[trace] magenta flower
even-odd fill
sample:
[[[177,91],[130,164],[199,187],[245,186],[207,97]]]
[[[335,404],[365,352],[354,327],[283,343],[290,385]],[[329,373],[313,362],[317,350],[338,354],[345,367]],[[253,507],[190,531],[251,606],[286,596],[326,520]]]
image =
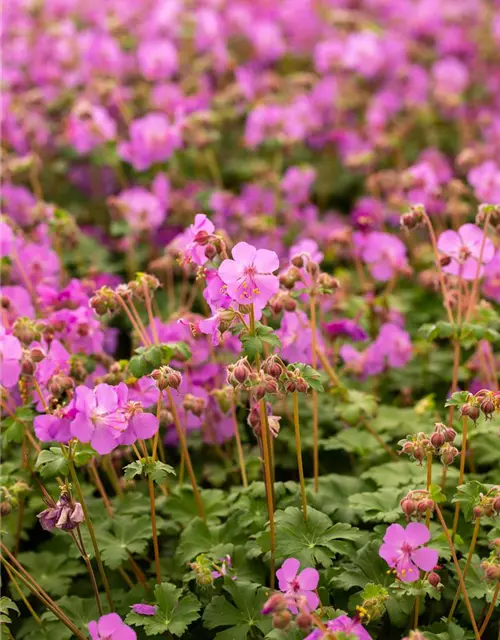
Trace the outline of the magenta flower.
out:
[[[127,222],[131,229],[137,232],[146,231],[157,228],[164,222],[166,215],[165,207],[158,197],[153,193],[142,187],[132,187],[121,192],[115,197],[109,200],[112,204],[119,212]]]
[[[119,443],[128,445],[133,443],[138,439],[143,440],[151,438],[157,432],[159,425],[157,417],[151,413],[144,412],[141,402],[133,402],[129,401],[125,408],[126,418],[128,421],[128,426],[119,438]]]
[[[88,630],[91,636],[92,640],[136,640],[137,638],[136,632],[130,627],[124,623],[118,614],[114,613],[110,613],[100,617],[98,621],[91,621],[88,625]]]
[[[138,603],[131,606],[133,612],[142,615],[153,616],[156,612],[156,606],[142,603]]]
[[[228,575],[228,570],[230,571],[232,568],[232,562],[231,557],[228,553],[224,557],[219,559],[220,567],[220,571],[212,571],[211,574],[214,579]],[[232,576],[232,580],[237,580],[236,576]]]
[[[404,529],[400,524],[394,524],[388,527],[384,537],[384,541],[379,550],[379,554],[388,564],[391,568],[395,568],[397,577],[404,582],[416,582],[419,578],[419,570],[431,571],[437,563],[439,555],[437,550],[424,547],[431,537],[429,529],[422,523],[412,522]]]
[[[82,442],[90,442],[93,448],[101,455],[109,453],[119,444],[119,440],[123,433],[127,429],[128,423],[124,410],[124,404],[127,394],[127,386],[123,382],[116,387],[106,384],[99,384],[93,390],[81,385],[75,389],[75,403],[76,415],[71,424],[71,434]]]
[[[254,304],[257,309],[262,309],[268,301],[279,289],[279,279],[272,273],[279,268],[279,260],[276,252],[265,249],[257,249],[253,246],[245,242],[240,242],[233,247],[232,253],[233,259],[227,259],[223,261],[218,270],[219,276],[227,286],[227,292],[231,298],[240,304]]]
[[[338,631],[344,632],[350,637],[354,636],[360,640],[372,640],[371,637],[361,624],[357,618],[352,619],[346,615],[342,615],[335,619],[326,623],[328,630],[333,632]],[[328,633],[318,629],[316,629],[303,640],[321,640],[328,637]]]
[[[72,437],[71,430],[71,418],[74,414],[74,410],[68,406],[63,409],[59,409],[55,414],[44,414],[36,416],[34,420],[34,427],[35,433],[38,439],[43,442],[53,442],[55,441],[65,443],[69,441]]]
[[[205,214],[196,214],[194,223],[189,226],[183,234],[176,238],[173,242],[174,247],[182,253],[182,257],[185,262],[192,262],[199,266],[203,265],[207,260],[205,253],[206,247],[203,240],[214,233],[215,228],[213,223],[209,220]]]
[[[146,79],[153,81],[165,80],[169,78],[177,71],[178,65],[178,59],[177,50],[170,40],[162,38],[163,39],[146,40],[139,45],[137,52],[138,65],[141,72]]]
[[[276,573],[279,583],[279,589],[286,594],[285,596],[289,602],[288,607],[292,613],[298,613],[297,599],[304,598],[309,610],[313,611],[319,606],[319,599],[317,595],[314,591],[317,587],[319,580],[319,574],[317,570],[313,568],[305,568],[298,574],[300,563],[298,559],[290,558],[284,562],[282,566]]]
[[[324,324],[324,328],[327,334],[334,338],[348,338],[356,342],[360,340],[362,342],[368,340],[368,335],[364,329],[353,320],[346,318]]]
[[[15,336],[6,334],[4,328],[0,326],[0,384],[7,388],[13,387],[17,384],[21,371],[22,345]]]
[[[4,257],[9,256],[15,243],[15,238],[14,233],[11,227],[4,221],[0,220],[0,257]]]
[[[405,244],[398,238],[385,232],[371,232],[366,235],[362,242],[361,249],[361,257],[368,265],[371,273],[374,278],[379,281],[388,281],[399,271],[407,266],[406,249]]]
[[[174,152],[182,146],[182,122],[177,118],[173,123],[163,114],[154,112],[132,122],[129,129],[130,141],[121,143],[118,147],[118,155],[131,164],[138,171],[144,171],[154,164],[168,160]]]
[[[483,294],[500,304],[500,251],[498,251],[490,262],[489,262],[484,271]]]
[[[116,135],[116,124],[105,109],[97,105],[93,105],[84,100],[76,104],[71,113],[68,120],[67,133],[70,144],[80,153],[84,154],[89,152],[97,146],[106,142],[114,139]]]
[[[460,276],[465,280],[473,280],[475,279],[483,236],[483,231],[474,224],[468,223],[461,226],[458,231],[448,230],[443,232],[438,239],[438,248],[440,252],[451,259],[450,263],[442,268],[445,273]],[[488,264],[493,258],[495,251],[494,243],[487,237],[485,244],[479,274],[481,277],[484,271],[484,265]]]

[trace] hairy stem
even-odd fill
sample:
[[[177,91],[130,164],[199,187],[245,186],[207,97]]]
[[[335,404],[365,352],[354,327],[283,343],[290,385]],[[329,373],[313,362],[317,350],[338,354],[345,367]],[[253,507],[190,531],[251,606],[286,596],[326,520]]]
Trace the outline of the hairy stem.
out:
[[[73,462],[69,457],[68,463],[71,476],[74,484],[78,499],[82,506],[87,527],[92,543],[96,560],[101,578],[106,594],[109,606],[111,611],[114,611],[114,606],[107,578],[102,561],[95,533],[82,489],[78,479],[75,467]]]
[[[176,406],[170,388],[166,389],[173,418],[177,434],[183,455],[186,468],[191,481],[195,500],[200,517],[206,522],[206,517],[204,507],[199,493],[193,468],[184,432],[181,426]]]
[[[297,463],[299,476],[301,495],[303,513],[305,521],[308,519],[306,491],[305,486],[301,445],[300,425],[299,420],[299,414],[298,393],[296,390],[293,394],[293,401],[294,423],[295,437],[296,449]]]
[[[481,636],[485,631],[493,614],[499,594],[500,590],[500,583],[498,581],[494,592],[493,597],[488,610],[486,616],[479,632]]]
[[[155,503],[155,495],[154,486],[152,478],[148,475],[148,488],[150,501],[151,519],[153,538],[153,544],[155,561],[156,577],[157,584],[161,584],[161,576],[160,559],[158,539],[157,530],[157,525]]]
[[[231,407],[234,429],[235,439],[238,459],[242,481],[243,487],[248,487],[248,482],[245,463],[244,455],[239,431],[239,427],[236,413],[236,409],[234,400],[233,398]]]
[[[458,486],[462,485],[464,480],[465,463],[467,450],[467,423],[468,419],[466,415],[463,418],[462,445],[461,451],[460,464]],[[452,532],[452,540],[455,537],[458,525],[460,509],[460,503],[456,502],[454,517]]]
[[[475,522],[472,539],[470,545],[467,558],[466,564],[464,568],[463,574],[464,580],[468,573],[472,559],[473,554],[476,544],[480,528],[480,518],[476,518]],[[459,585],[451,608],[448,617],[448,623],[452,620],[454,612],[458,603],[461,591],[461,586]]]
[[[476,638],[476,640],[481,640],[481,636],[478,629],[468,594],[465,586],[464,579],[457,557],[453,541],[451,537],[442,513],[437,503],[435,506],[436,512],[444,532],[452,557],[459,580],[460,587],[463,594],[465,603]]]
[[[312,393],[313,436],[313,464],[314,490],[317,494],[319,487],[319,452],[318,413],[318,403],[317,392],[313,388]],[[316,370],[318,357],[317,350],[317,330],[316,307],[316,299],[314,294],[310,294],[310,317],[312,348],[312,367]]]
[[[262,445],[264,461],[266,492],[268,511],[270,526],[270,584],[272,590],[274,588],[275,576],[275,527],[274,518],[273,487],[270,465],[270,456],[269,437],[270,437],[265,400],[263,398],[260,402],[260,411],[262,435]]]

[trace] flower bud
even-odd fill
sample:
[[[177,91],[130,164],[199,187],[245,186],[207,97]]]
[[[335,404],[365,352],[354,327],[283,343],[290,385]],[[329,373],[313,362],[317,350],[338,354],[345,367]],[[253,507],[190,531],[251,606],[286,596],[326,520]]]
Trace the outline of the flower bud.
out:
[[[298,255],[293,256],[291,260],[292,265],[298,268],[302,268],[304,265],[304,261],[302,255],[298,254]]]
[[[205,249],[205,256],[208,260],[212,260],[217,254],[217,251],[214,245],[210,244],[208,244]]]
[[[12,330],[13,335],[21,342],[27,346],[32,342],[40,338],[40,332],[37,327],[33,321],[27,318],[22,317],[17,319],[14,323]]]
[[[484,414],[486,419],[491,419],[491,417],[495,410],[495,404],[491,398],[486,398],[481,402],[480,409],[483,413]]]
[[[285,629],[289,626],[292,617],[289,611],[285,610],[277,613],[273,616],[273,627],[280,629]]]
[[[11,503],[8,501],[3,501],[1,502],[0,503],[0,514],[1,516],[5,516],[11,513],[12,509]]]
[[[484,509],[482,506],[478,505],[476,505],[473,509],[473,513],[475,518],[477,519],[482,517],[484,514]]]
[[[468,417],[475,422],[476,422],[480,415],[480,409],[478,406],[468,403],[467,403],[462,406],[461,411],[461,415]]]
[[[441,256],[439,261],[441,266],[443,267],[448,266],[451,262],[451,257],[447,256]]]
[[[459,454],[458,449],[455,447],[449,446],[442,449],[440,458],[443,465],[447,466],[451,464],[456,456]]]
[[[417,506],[416,502],[412,499],[408,498],[404,498],[400,503],[401,508],[404,514],[408,517],[412,515],[416,512]]]
[[[283,611],[287,609],[287,605],[285,597],[280,593],[275,593],[265,602],[261,611],[262,615],[267,615],[279,611]]]
[[[34,361],[33,361],[29,352],[24,352],[21,361],[21,370],[24,375],[32,376],[35,372],[36,368]]]
[[[297,307],[297,303],[295,299],[290,296],[287,296],[283,298],[283,305],[285,310],[289,312],[291,312],[295,311]]]
[[[489,580],[496,581],[500,580],[500,565],[495,564],[485,561],[480,564],[485,573],[485,577]]]
[[[309,387],[308,383],[302,378],[300,377],[296,379],[296,390],[300,393],[306,393]]]
[[[445,438],[447,442],[452,443],[455,439],[457,434],[455,430],[452,428],[447,428],[445,431]]]
[[[436,588],[441,584],[440,577],[436,572],[432,572],[428,575],[427,579],[430,584],[434,587]]]
[[[445,433],[435,432],[431,434],[430,439],[432,445],[437,449],[439,449],[445,442],[446,440]]]
[[[492,505],[493,509],[497,514],[500,513],[500,496],[498,496],[493,500]]]
[[[298,628],[304,631],[308,630],[311,626],[313,621],[309,612],[304,611],[299,613],[296,617],[295,621]]]
[[[292,393],[296,391],[297,387],[296,382],[293,380],[289,380],[285,385],[285,389],[288,393]]]
[[[275,379],[271,378],[267,378],[266,382],[265,383],[265,389],[266,393],[273,394],[277,394],[279,390],[279,388],[278,384]]]
[[[259,384],[254,387],[253,388],[254,395],[257,400],[260,400],[264,398],[266,394],[266,389],[265,384]]]

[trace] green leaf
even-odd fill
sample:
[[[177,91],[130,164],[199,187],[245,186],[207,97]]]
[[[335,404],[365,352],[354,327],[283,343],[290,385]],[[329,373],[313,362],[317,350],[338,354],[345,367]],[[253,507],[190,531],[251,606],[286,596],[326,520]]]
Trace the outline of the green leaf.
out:
[[[26,569],[35,576],[37,581],[43,589],[53,596],[63,596],[67,594],[76,576],[86,572],[85,565],[81,562],[76,560],[68,559],[65,554],[58,553],[54,553],[47,551],[38,551],[36,552],[26,552],[19,554],[19,560]],[[21,588],[28,594],[23,585]]]
[[[69,470],[67,461],[59,447],[52,447],[48,450],[43,450],[39,453],[36,461],[35,468],[39,470],[42,477],[54,477],[60,475],[67,475]]]
[[[493,485],[487,485],[474,480],[457,487],[457,491],[452,500],[453,503],[460,503],[465,516],[467,520],[472,519],[474,507],[479,503],[481,493],[484,496]]]
[[[299,369],[302,377],[308,384],[311,389],[321,392],[325,389],[324,388],[321,382],[321,374],[315,369],[309,365],[298,362],[296,363],[290,364],[287,368],[291,370]]]
[[[359,541],[363,536],[362,532],[346,523],[338,523],[333,526],[329,517],[313,508],[308,508],[308,521],[306,522],[300,509],[293,507],[289,507],[283,511],[277,511],[275,515],[276,539],[276,555],[277,559],[292,557],[297,558],[303,566],[312,566],[320,564],[326,567],[331,566],[334,554],[344,554],[349,552],[352,548],[351,542]],[[264,543],[265,550],[269,550],[269,535],[267,533],[259,536],[258,541]]]
[[[472,396],[468,391],[459,391],[454,393],[446,400],[445,407],[455,406],[460,408],[464,404],[468,402]]]
[[[173,467],[160,461],[156,461],[153,463],[148,463],[146,466],[146,474],[152,478],[155,483],[160,484],[164,483],[168,475],[177,475]]]
[[[126,616],[125,622],[138,626],[142,626],[147,636],[170,633],[176,636],[182,636],[190,624],[199,618],[200,601],[191,593],[182,597],[182,589],[178,589],[172,584],[165,582],[156,586],[154,591],[157,608],[155,616],[144,616],[132,612]]]
[[[261,609],[269,594],[268,590],[256,584],[242,581],[232,581],[226,578],[224,586],[225,591],[231,596],[233,603],[229,602],[224,596],[215,596],[206,608],[203,617],[203,623],[209,629],[214,629],[218,627],[229,627],[227,630],[221,631],[215,636],[215,640],[245,640],[252,629],[259,629],[264,635],[272,628],[272,620],[268,617],[264,617],[261,613]]]
[[[401,515],[401,511],[399,506],[399,502],[403,496],[407,493],[406,489],[398,491],[390,487],[381,488],[374,492],[366,492],[350,495],[348,501],[350,506],[355,509],[361,519],[365,522],[371,522],[375,521],[388,523],[396,521]]]
[[[112,569],[118,568],[122,563],[128,559],[128,554],[142,554],[146,549],[149,541],[152,537],[151,519],[147,516],[143,516],[136,518],[122,517],[115,517],[112,522],[112,532],[102,532],[98,537],[99,549],[100,547],[103,562]]]
[[[431,484],[429,487],[429,494],[431,499],[436,503],[441,503],[446,502],[446,496],[439,485],[435,484]]]
[[[123,468],[124,474],[124,478],[127,480],[131,480],[137,476],[141,476],[143,472],[144,465],[141,461],[137,460],[127,465]]]
[[[4,623],[9,624],[11,623],[11,619],[8,612],[11,610],[15,611],[19,616],[20,614],[19,609],[15,603],[9,598],[3,595],[0,599],[0,623]]]

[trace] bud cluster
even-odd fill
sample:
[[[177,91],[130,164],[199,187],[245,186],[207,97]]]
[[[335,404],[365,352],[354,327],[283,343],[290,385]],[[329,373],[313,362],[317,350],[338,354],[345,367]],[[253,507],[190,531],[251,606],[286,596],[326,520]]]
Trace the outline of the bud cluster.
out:
[[[495,517],[500,515],[500,486],[492,486],[486,494],[480,493],[476,504],[473,509],[474,518],[489,517]]]
[[[500,582],[500,538],[496,538],[493,542],[493,550],[488,559],[483,561],[481,565],[487,579],[491,581]]]
[[[296,627],[302,631],[307,631],[313,625],[314,621],[313,617],[309,612],[306,599],[302,596],[285,595],[281,593],[274,593],[264,604],[261,613],[264,615],[272,615],[273,628],[284,630],[288,628],[292,621],[292,615],[289,609],[289,605],[293,605],[297,610],[295,621]]]
[[[400,454],[405,453],[415,460],[421,465],[429,453],[440,457],[442,464],[446,466],[450,465],[459,453],[457,448],[453,444],[457,434],[454,429],[448,427],[442,423],[435,423],[434,429],[430,436],[422,432],[409,436],[399,442],[402,448],[399,452]]]
[[[429,511],[433,511],[435,507],[434,501],[430,497],[428,490],[413,490],[408,493],[407,496],[400,501],[400,506],[408,521],[415,517],[418,521]]]
[[[409,231],[419,227],[423,224],[425,215],[425,207],[421,204],[416,204],[418,205],[411,206],[409,211],[403,214],[400,219],[401,228]]]
[[[171,388],[178,389],[182,382],[182,377],[180,373],[174,369],[168,366],[161,366],[160,368],[156,369],[150,374],[152,379],[156,382],[158,389],[161,391],[171,387]]]
[[[71,530],[78,526],[84,519],[84,514],[81,504],[72,500],[64,487],[63,489],[60,498],[57,502],[37,515],[44,530],[51,531],[55,528],[66,530]]]
[[[196,561],[189,564],[190,569],[194,572],[196,582],[199,586],[204,587],[208,587],[213,585],[214,579],[212,575],[212,570],[211,561],[203,554],[201,554],[196,557]]]

